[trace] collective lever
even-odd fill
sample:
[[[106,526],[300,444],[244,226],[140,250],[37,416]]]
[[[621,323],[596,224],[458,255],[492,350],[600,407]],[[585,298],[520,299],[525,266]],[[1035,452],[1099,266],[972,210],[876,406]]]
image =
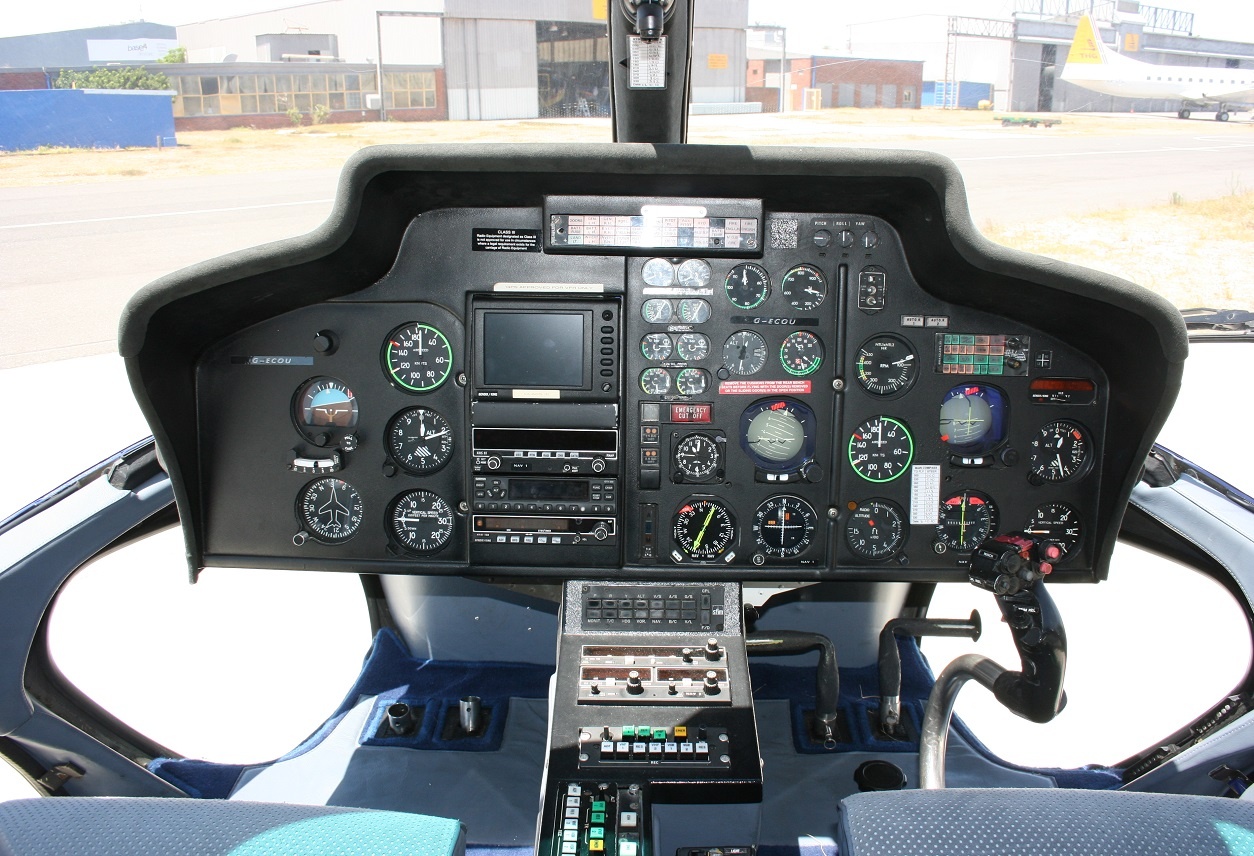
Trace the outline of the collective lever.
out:
[[[839,705],[839,672],[834,645],[827,636],[816,633],[780,630],[750,633],[746,637],[747,654],[782,655],[799,653],[818,648],[819,654],[816,679],[815,739],[823,741],[825,748],[835,748]]]
[[[926,636],[947,637],[966,636],[977,642],[982,632],[981,618],[977,610],[973,610],[968,620],[948,619],[898,618],[886,623],[880,634],[878,659],[880,696],[880,727],[885,734],[894,734],[900,720],[901,662],[896,637],[917,637]]]

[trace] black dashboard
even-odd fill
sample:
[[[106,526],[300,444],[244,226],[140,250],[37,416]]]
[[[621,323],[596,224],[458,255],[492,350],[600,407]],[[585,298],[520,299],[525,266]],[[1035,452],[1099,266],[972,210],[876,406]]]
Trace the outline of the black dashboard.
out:
[[[996,249],[973,233],[953,168],[937,158],[794,150],[771,154],[730,148],[614,146],[542,151],[392,149],[361,156],[348,170],[334,221],[314,236],[179,274],[135,301],[123,329],[123,349],[179,495],[193,564],[488,576],[722,579],[963,579],[973,549],[994,535],[1029,540],[1059,580],[1101,579],[1131,482],[1179,379],[1175,324],[1157,300],[1108,277]]]

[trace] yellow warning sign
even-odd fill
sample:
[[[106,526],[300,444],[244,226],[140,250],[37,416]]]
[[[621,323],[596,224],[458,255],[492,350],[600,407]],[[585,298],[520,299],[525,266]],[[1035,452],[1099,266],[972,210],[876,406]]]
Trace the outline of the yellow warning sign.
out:
[[[1066,64],[1103,64],[1103,58],[1099,46],[1096,33],[1088,16],[1082,16],[1066,60]]]
[[[1139,34],[1135,33],[1128,33],[1124,35],[1123,48],[1124,53],[1136,52],[1139,51]]]
[[[594,20],[608,20],[608,0],[591,0],[592,16]]]
[[[707,68],[712,69],[726,69],[728,66],[729,58],[727,54],[712,54],[707,54]]]

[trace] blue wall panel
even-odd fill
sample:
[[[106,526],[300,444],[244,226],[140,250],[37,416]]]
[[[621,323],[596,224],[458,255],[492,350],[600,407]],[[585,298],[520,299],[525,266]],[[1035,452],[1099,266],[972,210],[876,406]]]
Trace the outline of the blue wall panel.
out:
[[[176,145],[171,92],[108,90],[22,90],[18,91],[0,91],[0,151],[35,150],[41,146],[61,146],[91,148],[156,147],[160,136],[163,145]]]

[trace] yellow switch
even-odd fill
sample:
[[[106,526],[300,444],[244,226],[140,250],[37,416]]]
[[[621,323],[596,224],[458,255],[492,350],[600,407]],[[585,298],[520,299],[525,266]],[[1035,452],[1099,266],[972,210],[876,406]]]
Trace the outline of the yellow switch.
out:
[[[601,839],[591,839],[589,842],[589,849],[592,851],[604,851],[604,841]]]
[[[687,730],[686,726],[678,726],[678,725],[674,727],[674,736],[677,738],[682,738],[687,736]]]

